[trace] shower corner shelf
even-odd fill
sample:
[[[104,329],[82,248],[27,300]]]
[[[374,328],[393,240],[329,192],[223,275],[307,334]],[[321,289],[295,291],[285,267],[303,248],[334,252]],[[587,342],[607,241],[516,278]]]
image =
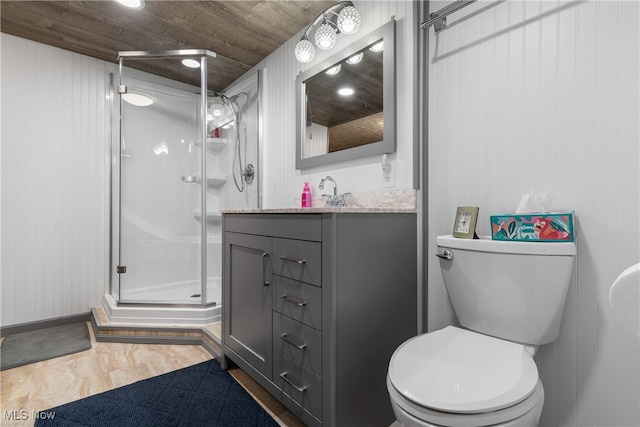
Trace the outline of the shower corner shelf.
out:
[[[225,184],[227,180],[226,176],[215,176],[213,177],[208,177],[207,180],[207,186],[210,188],[214,189],[218,189],[222,188]]]
[[[211,224],[221,223],[222,217],[222,215],[220,211],[206,211],[205,213],[207,223],[213,223]],[[197,210],[193,212],[193,217],[199,221],[203,220],[202,219],[202,212],[198,210]]]
[[[207,138],[207,151],[213,154],[218,154],[225,148],[228,143],[228,138]],[[201,148],[202,144],[200,142],[196,142],[194,145]]]

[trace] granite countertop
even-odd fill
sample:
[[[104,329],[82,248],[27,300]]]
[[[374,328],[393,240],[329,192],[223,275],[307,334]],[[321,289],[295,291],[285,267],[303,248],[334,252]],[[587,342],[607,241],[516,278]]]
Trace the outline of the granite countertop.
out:
[[[227,209],[220,211],[224,214],[235,213],[264,213],[268,214],[285,213],[397,213],[417,213],[416,190],[397,190],[395,191],[376,192],[353,194],[349,193],[345,195],[347,207],[325,207],[326,200],[326,196],[313,196],[313,207],[309,208],[300,208],[300,198],[293,200],[293,207],[271,208],[258,209],[254,208],[236,209]]]
[[[225,209],[220,212],[224,214],[249,214],[260,213],[265,214],[288,213],[304,214],[307,213],[416,213],[416,208],[398,208],[380,207],[376,208],[356,207],[321,207],[303,208],[293,207],[285,208],[270,208],[258,209],[254,208],[240,209]]]

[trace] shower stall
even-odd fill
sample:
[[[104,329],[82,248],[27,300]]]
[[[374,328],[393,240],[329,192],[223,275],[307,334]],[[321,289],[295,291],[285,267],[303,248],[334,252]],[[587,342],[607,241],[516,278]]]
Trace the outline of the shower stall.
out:
[[[180,50],[161,52],[119,52],[119,76],[112,78],[113,99],[111,203],[112,209],[111,234],[112,238],[110,292],[104,297],[103,306],[112,321],[141,323],[204,324],[219,321],[221,305],[221,209],[258,208],[258,150],[260,131],[260,71],[249,72],[225,89],[211,87],[209,80],[222,58],[207,50]],[[163,69],[162,76],[145,70]],[[190,60],[192,67],[184,66],[184,60]]]

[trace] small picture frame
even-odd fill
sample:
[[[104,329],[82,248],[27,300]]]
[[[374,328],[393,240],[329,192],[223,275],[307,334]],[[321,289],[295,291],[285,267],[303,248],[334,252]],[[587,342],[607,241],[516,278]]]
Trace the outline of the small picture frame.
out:
[[[479,207],[458,207],[456,213],[452,235],[457,238],[478,239],[477,235],[475,231],[478,217]]]

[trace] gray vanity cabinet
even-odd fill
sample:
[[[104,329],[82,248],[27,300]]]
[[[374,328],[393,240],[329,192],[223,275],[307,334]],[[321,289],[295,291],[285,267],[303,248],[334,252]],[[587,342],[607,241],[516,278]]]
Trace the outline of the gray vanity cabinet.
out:
[[[391,354],[403,341],[417,334],[417,292],[416,215],[411,213],[229,213],[223,215],[223,367],[231,360],[310,426],[389,426],[394,419],[386,387],[386,373]]]

